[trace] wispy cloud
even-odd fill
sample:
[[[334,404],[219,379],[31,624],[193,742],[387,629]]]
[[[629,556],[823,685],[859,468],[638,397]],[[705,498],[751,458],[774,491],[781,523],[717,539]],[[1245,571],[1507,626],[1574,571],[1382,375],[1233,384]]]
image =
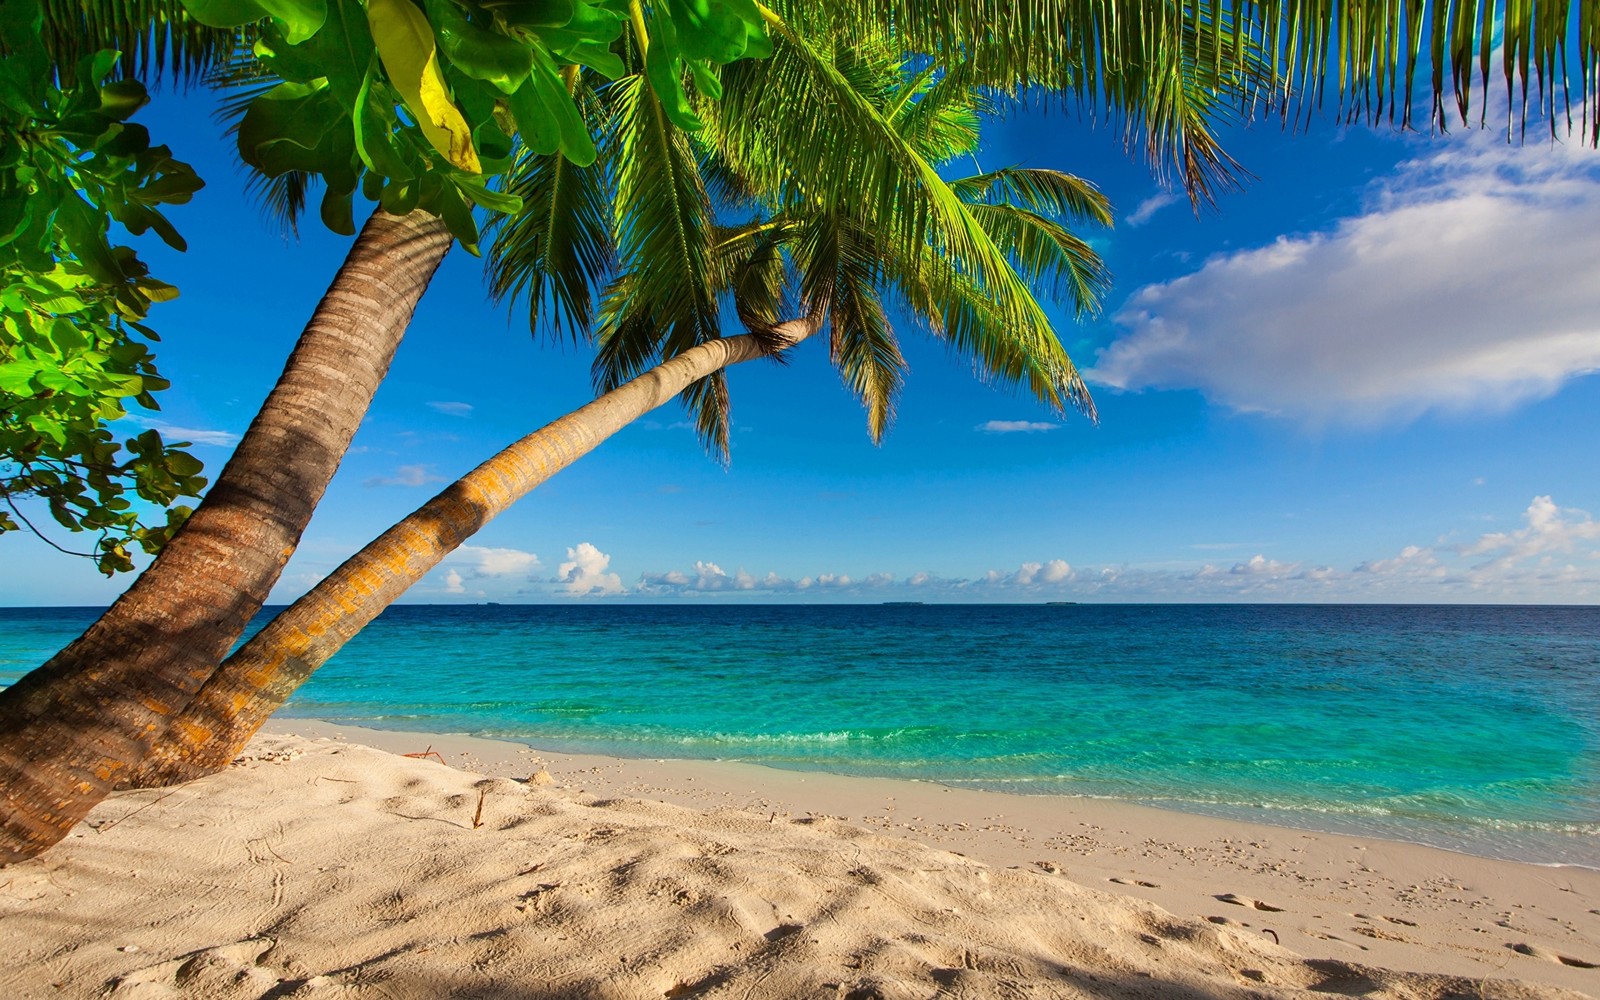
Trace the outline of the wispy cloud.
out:
[[[469,417],[474,408],[472,404],[456,401],[428,401],[427,406],[443,414],[460,417]]]
[[[222,447],[231,447],[240,441],[240,435],[231,431],[189,428],[175,425],[139,414],[130,413],[122,420],[145,428],[157,430],[167,442],[188,441],[196,445],[206,445]]]
[[[429,466],[421,464],[397,466],[393,475],[368,477],[362,485],[369,487],[416,487],[444,481],[444,477],[431,472]]]
[[[1572,261],[1600,259],[1600,161],[1563,146],[1508,147],[1487,133],[1468,133],[1403,166],[1370,191],[1367,209],[1323,232],[1282,236],[1269,245],[1218,255],[1189,275],[1138,289],[1113,318],[1126,332],[1100,354],[1087,379],[1123,389],[1192,388],[1235,410],[1279,415],[1318,424],[1406,420],[1428,410],[1503,409],[1556,392],[1565,381],[1600,369],[1600,283],[1582,280],[1572,270]]]
[[[991,420],[976,426],[976,430],[987,433],[1001,434],[1008,433],[1034,433],[1054,430],[1061,426],[1057,423],[1014,420]]]
[[[1160,210],[1178,202],[1181,196],[1174,192],[1160,192],[1145,199],[1129,214],[1123,220],[1125,224],[1131,227],[1137,227],[1146,223]]]

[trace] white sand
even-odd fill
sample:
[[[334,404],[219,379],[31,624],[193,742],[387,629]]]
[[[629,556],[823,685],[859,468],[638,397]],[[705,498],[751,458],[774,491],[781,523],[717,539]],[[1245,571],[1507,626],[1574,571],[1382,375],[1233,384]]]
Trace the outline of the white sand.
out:
[[[346,730],[350,738],[416,753],[430,744],[456,768],[321,737],[262,736],[243,765],[177,789],[118,794],[45,856],[0,871],[0,997],[394,998],[931,997],[1268,997],[1334,993],[1388,997],[1568,997],[1600,989],[1600,950],[1600,871],[1515,865],[1403,845],[1233,823],[1095,801],[997,796],[912,783],[798,774],[744,765],[572,758],[490,741]],[[536,784],[457,769],[467,761],[502,775],[545,775]],[[278,723],[277,730],[332,732],[324,724]]]

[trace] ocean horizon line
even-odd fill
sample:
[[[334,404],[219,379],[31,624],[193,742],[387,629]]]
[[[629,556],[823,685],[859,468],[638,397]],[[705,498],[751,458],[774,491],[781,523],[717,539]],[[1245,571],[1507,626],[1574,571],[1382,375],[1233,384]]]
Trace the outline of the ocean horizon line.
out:
[[[396,601],[388,607],[447,608],[516,607],[678,607],[701,606],[784,607],[957,607],[970,608],[993,607],[1222,607],[1226,608],[1265,607],[1335,608],[1356,607],[1393,608],[1517,608],[1600,609],[1600,603],[1562,603],[1511,601],[1488,602],[1326,601],[1100,601],[1091,599],[1034,601],[771,601],[747,601],[734,598],[708,595],[700,598],[671,600],[634,600],[624,597],[579,597],[561,600],[454,601],[447,602]],[[104,610],[112,605],[84,604],[0,604],[0,610],[48,611],[53,610]],[[262,611],[292,607],[291,603],[264,603]]]

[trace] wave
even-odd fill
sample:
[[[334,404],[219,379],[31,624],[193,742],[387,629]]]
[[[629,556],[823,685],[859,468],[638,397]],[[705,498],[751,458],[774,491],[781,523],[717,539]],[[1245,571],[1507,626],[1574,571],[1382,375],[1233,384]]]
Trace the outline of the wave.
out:
[[[726,747],[749,746],[763,747],[782,746],[835,745],[857,743],[881,744],[914,740],[942,733],[941,727],[925,726],[906,726],[785,733],[712,732],[702,733],[687,732],[672,734],[646,733],[641,735],[645,741],[659,741],[686,746],[698,746],[702,745]]]

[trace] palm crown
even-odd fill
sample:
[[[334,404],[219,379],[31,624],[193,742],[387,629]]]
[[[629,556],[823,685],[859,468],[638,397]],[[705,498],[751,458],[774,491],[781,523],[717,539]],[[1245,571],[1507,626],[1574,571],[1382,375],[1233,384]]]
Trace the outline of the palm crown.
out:
[[[581,169],[556,157],[524,153],[509,182],[526,210],[498,228],[491,250],[491,285],[498,295],[525,295],[535,328],[594,337],[599,348],[594,368],[598,389],[612,389],[660,361],[721,335],[727,311],[758,336],[797,313],[827,324],[832,361],[868,410],[869,432],[877,441],[889,424],[905,369],[890,316],[902,311],[971,360],[981,377],[1023,387],[1052,408],[1094,408],[1038,297],[1048,297],[1075,313],[1094,308],[1108,276],[1091,247],[1067,227],[1070,220],[1110,221],[1106,200],[1087,182],[1054,170],[1004,169],[949,181],[940,168],[975,154],[991,97],[972,66],[916,65],[884,33],[797,31],[778,23],[772,57],[725,67],[720,100],[696,108],[707,127],[693,134],[673,129],[655,94],[634,75],[587,92],[586,103],[604,140],[597,163]],[[685,400],[708,447],[727,454],[727,383],[720,372],[690,387]]]

